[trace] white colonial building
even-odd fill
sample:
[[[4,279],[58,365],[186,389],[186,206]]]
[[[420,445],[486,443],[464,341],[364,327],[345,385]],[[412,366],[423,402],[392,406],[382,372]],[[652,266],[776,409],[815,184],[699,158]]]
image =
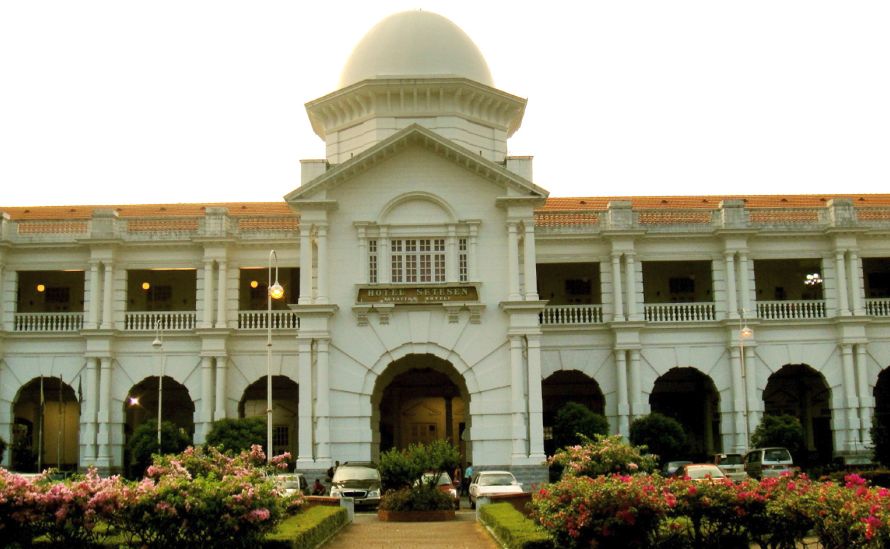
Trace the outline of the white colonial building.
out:
[[[792,413],[802,419],[812,460],[866,454],[873,417],[890,406],[890,302],[890,195],[554,198],[533,183],[531,157],[508,157],[507,140],[521,125],[526,101],[494,87],[486,62],[468,36],[444,18],[427,12],[408,12],[385,19],[364,37],[343,70],[341,88],[306,105],[315,132],[326,142],[327,158],[303,161],[301,185],[276,203],[1,208],[0,231],[0,436],[18,448],[19,460],[39,451],[41,464],[116,470],[125,466],[124,443],[135,426],[157,414],[158,382],[163,375],[163,415],[203,441],[213,420],[266,414],[267,355],[272,357],[274,448],[296,453],[299,470],[324,471],[335,461],[375,459],[381,450],[433,439],[450,438],[478,468],[510,468],[528,480],[542,480],[553,415],[567,401],[577,401],[607,416],[613,432],[626,435],[633,419],[656,410],[675,417],[687,428],[695,454],[741,450],[764,413]],[[267,311],[267,289],[277,279],[286,295]]]

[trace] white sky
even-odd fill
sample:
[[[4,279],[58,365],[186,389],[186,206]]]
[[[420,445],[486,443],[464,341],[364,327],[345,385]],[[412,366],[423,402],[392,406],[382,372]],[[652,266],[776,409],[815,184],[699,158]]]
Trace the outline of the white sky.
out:
[[[510,154],[535,156],[535,181],[556,196],[890,192],[890,1],[587,1],[386,0],[342,2],[161,0],[136,2],[120,0],[0,0],[0,206],[179,202],[275,201],[299,185],[299,159],[324,157],[323,143],[309,127],[303,104],[335,90],[340,70],[354,45],[378,20],[398,11],[420,8],[443,14],[465,30],[484,53],[498,88],[529,99],[524,124],[509,143]]]

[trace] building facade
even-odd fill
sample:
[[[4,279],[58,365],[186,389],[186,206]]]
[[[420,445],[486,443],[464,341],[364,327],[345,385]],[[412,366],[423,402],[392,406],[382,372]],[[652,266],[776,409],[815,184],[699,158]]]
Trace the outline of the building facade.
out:
[[[1,208],[0,229],[0,433],[28,463],[119,470],[126,466],[125,443],[138,424],[157,417],[159,391],[163,396],[162,414],[203,442],[213,420],[266,415],[267,371],[271,373],[274,450],[294,453],[299,471],[324,471],[335,461],[374,460],[382,450],[440,438],[451,439],[477,468],[509,468],[528,481],[544,480],[554,414],[566,402],[577,401],[608,417],[612,431],[626,436],[633,419],[656,410],[679,419],[689,434],[693,454],[741,450],[765,413],[791,413],[804,424],[808,452],[814,460],[867,456],[873,419],[890,404],[890,239],[890,195],[554,198],[532,182],[532,158],[507,156],[507,139],[520,127],[526,101],[495,88],[484,60],[466,34],[444,18],[427,12],[408,12],[383,20],[360,42],[344,69],[340,89],[306,105],[313,129],[326,142],[326,159],[302,161],[301,185],[276,203]],[[268,289],[276,280],[285,290],[284,300],[269,300]],[[14,451],[6,452],[4,466],[14,465]]]

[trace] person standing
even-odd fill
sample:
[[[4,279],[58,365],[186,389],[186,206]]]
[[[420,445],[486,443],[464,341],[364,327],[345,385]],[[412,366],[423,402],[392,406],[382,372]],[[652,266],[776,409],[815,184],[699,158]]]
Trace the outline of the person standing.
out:
[[[465,495],[469,496],[469,486],[473,473],[473,467],[471,462],[468,462],[464,474],[462,481],[462,488],[461,492]]]

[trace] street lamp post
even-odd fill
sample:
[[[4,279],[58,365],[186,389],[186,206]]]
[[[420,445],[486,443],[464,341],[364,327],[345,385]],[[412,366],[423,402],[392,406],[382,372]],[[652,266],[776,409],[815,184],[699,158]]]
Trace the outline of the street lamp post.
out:
[[[740,359],[740,365],[744,394],[744,412],[743,412],[745,435],[745,451],[750,443],[750,438],[748,420],[749,411],[747,389],[747,376],[745,364],[745,349],[744,345],[745,341],[753,338],[754,333],[752,329],[748,327],[745,318],[745,310],[742,308],[739,324],[739,330],[738,335],[739,339]]]
[[[273,432],[272,429],[272,382],[271,373],[272,331],[272,299],[281,299],[284,295],[284,290],[278,281],[277,253],[272,249],[269,254],[268,273],[267,300],[267,341],[266,343],[267,351],[267,446],[266,450],[267,456],[267,463],[271,463],[272,455]],[[274,284],[272,273],[274,263],[275,271]]]
[[[157,424],[157,433],[158,451],[161,452],[161,435],[162,413],[162,402],[163,378],[165,374],[166,364],[166,358],[163,349],[162,332],[162,328],[160,319],[156,319],[155,324],[156,332],[156,336],[151,345],[160,353],[161,359],[161,373],[159,378],[158,399]]]

